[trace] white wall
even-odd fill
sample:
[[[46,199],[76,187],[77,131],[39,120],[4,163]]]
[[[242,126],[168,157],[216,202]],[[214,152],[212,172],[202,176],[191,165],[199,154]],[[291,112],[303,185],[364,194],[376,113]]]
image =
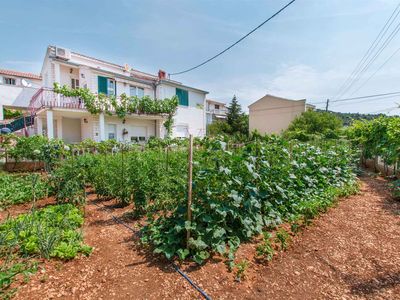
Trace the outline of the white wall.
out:
[[[30,88],[18,86],[0,84],[0,105],[9,106],[14,106],[24,108],[28,107],[30,101],[33,95],[37,92],[38,88]]]
[[[71,118],[67,118],[63,117],[61,118],[62,122],[62,139],[67,143],[77,143],[81,141],[81,122],[80,118],[75,118],[77,119]]]
[[[182,128],[187,127],[188,133],[194,135],[195,137],[204,136],[206,133],[205,98],[205,94],[203,93],[191,90],[188,89],[189,93],[189,106],[179,106],[175,115],[174,120],[173,137],[182,136]],[[159,99],[170,98],[176,95],[176,87],[164,84],[158,85],[157,96]]]

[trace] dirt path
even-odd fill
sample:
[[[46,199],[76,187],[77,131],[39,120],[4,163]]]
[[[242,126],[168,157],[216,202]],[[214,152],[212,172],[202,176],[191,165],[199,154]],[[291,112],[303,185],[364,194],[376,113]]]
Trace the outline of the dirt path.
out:
[[[253,259],[255,243],[242,245],[238,253],[238,259],[245,258],[251,261],[247,279],[240,283],[235,282],[222,261],[216,258],[200,268],[187,264],[181,268],[214,299],[391,299],[400,299],[400,203],[391,200],[384,180],[365,177],[362,181],[361,194],[344,199],[334,208],[319,218],[302,233],[295,237],[289,250],[276,256],[272,262],[267,265],[256,263]],[[110,210],[114,215],[121,216],[132,208],[115,208],[112,201],[100,203],[109,207],[109,212],[92,204],[92,198],[86,208],[86,222],[84,228],[85,242],[96,248],[90,257],[77,259],[66,263],[57,262],[45,263],[45,270],[33,276],[30,282],[19,289],[16,299],[49,299],[53,298],[74,299],[200,299],[199,295],[164,259],[157,259],[141,251],[136,247],[137,236],[123,226],[114,222],[110,215]],[[136,231],[141,225],[137,222],[129,221]]]

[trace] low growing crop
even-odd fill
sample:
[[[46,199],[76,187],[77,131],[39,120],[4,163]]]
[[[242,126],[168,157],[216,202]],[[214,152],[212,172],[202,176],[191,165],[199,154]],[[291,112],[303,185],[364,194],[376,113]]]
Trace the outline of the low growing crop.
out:
[[[32,212],[20,215],[18,217],[9,219],[0,224],[0,257],[8,253],[18,253],[20,256],[25,257],[33,255],[45,258],[54,257],[64,259],[72,259],[79,253],[88,254],[91,252],[91,248],[83,244],[81,233],[76,230],[83,225],[83,216],[81,211],[77,208],[70,204],[50,206],[39,210],[33,210]]]
[[[35,173],[27,175],[11,175],[4,173],[0,173],[0,210],[5,208],[11,205],[24,203],[42,198],[49,194],[49,187],[46,179],[42,178],[41,175]]]

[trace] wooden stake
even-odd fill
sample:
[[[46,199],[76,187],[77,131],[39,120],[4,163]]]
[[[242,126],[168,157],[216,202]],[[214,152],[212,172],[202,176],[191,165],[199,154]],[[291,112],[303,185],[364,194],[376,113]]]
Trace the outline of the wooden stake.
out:
[[[192,183],[193,163],[193,137],[190,133],[189,138],[188,159],[188,191],[187,212],[187,221],[191,222],[192,220],[192,212],[191,208],[192,202]],[[187,248],[189,248],[190,230],[189,228],[187,231]]]

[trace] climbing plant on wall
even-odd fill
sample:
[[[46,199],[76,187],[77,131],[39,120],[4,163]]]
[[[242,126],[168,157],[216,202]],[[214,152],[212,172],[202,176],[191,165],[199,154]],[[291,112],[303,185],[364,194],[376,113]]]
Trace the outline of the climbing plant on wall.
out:
[[[104,94],[95,94],[86,88],[77,88],[73,89],[65,85],[61,86],[59,83],[54,83],[54,92],[69,97],[78,97],[83,103],[86,109],[92,114],[106,113],[110,115],[115,113],[119,118],[124,119],[127,114],[158,114],[165,115],[166,119],[164,124],[169,136],[172,130],[173,118],[175,114],[178,106],[178,98],[175,96],[171,98],[166,98],[162,100],[152,99],[148,96],[141,97],[133,96],[128,96],[124,93],[119,96],[118,98],[114,96],[108,96]]]

